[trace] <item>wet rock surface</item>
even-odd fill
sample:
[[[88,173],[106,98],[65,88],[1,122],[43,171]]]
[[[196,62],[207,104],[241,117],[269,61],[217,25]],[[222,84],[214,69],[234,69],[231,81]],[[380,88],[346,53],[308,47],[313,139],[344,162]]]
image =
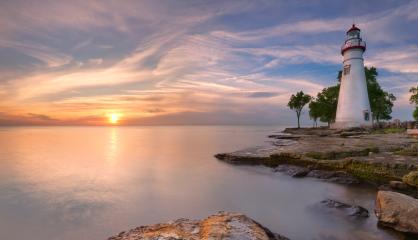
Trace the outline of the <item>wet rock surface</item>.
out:
[[[280,165],[273,170],[276,172],[281,172],[293,177],[304,177],[309,173],[309,169],[304,167],[295,166],[289,165]]]
[[[400,181],[391,181],[389,182],[389,186],[391,189],[400,190],[405,190],[409,187],[406,184]]]
[[[219,212],[219,213],[202,220],[179,219],[171,222],[139,227],[126,232],[122,232],[115,236],[108,238],[108,240],[181,240],[213,240],[217,239],[240,240],[289,240],[286,237],[276,234],[250,218],[242,214],[238,213]]]
[[[376,198],[376,202],[375,213],[377,217],[380,224],[384,226],[392,228],[398,231],[410,233],[418,234],[418,199],[413,198],[404,194],[388,191],[379,191]]]
[[[301,136],[286,134],[272,134],[274,135],[269,135],[268,138],[277,139],[285,139],[296,140],[301,138]]]
[[[369,217],[369,213],[368,210],[363,207],[355,205],[350,205],[336,200],[328,199],[327,199],[322,201],[321,200],[320,204],[325,207],[338,210],[342,212],[346,215],[348,216],[365,218]]]
[[[333,171],[315,170],[311,170],[306,176],[320,179],[325,180],[331,182],[343,184],[358,184],[361,182],[360,181],[349,174],[345,172],[341,171]]]
[[[291,165],[285,164],[280,165],[273,169],[274,172],[280,172],[295,178],[310,177],[315,178],[329,182],[337,183],[342,184],[358,184],[361,182],[349,174],[345,172],[341,171],[336,171],[314,170],[310,170],[309,168]]]

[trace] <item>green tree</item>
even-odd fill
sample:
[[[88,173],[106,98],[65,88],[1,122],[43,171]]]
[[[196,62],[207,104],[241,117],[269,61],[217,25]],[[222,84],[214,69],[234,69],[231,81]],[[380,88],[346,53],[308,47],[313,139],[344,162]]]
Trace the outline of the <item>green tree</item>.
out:
[[[418,86],[416,87],[411,87],[409,91],[412,94],[410,98],[410,102],[411,104],[415,104],[418,105]]]
[[[418,106],[417,106],[414,111],[413,113],[413,117],[417,122],[418,120]]]
[[[393,104],[396,98],[392,93],[387,92],[383,90],[377,80],[378,73],[376,67],[365,67],[365,71],[367,87],[370,105],[374,120],[378,122],[381,120],[389,120],[392,118],[391,116]],[[337,78],[340,83],[342,76],[342,71],[339,71]]]
[[[340,85],[338,83],[338,85],[326,88],[325,88],[320,92],[318,93],[314,104],[312,105],[314,108],[314,111],[318,113],[320,121],[329,123],[328,124],[328,126],[333,122],[335,121],[337,107],[338,97]],[[315,108],[318,108],[317,111]]]
[[[416,105],[415,112],[414,110],[413,115],[414,119],[418,121],[418,86],[416,87],[411,87],[409,91],[412,94],[410,98],[410,102],[411,104],[415,104]]]
[[[383,119],[384,120],[389,120],[392,118],[391,116],[393,104],[396,99],[396,97],[392,94],[384,91],[380,88],[381,89],[374,89],[374,96],[370,97],[369,96],[370,100],[371,109],[373,114],[373,118],[378,122]]]
[[[312,99],[310,103],[309,104],[309,114],[310,118],[314,121],[313,126],[316,127],[318,126],[317,122],[318,120],[321,116],[321,108],[320,104],[315,100],[317,99]]]
[[[389,120],[392,118],[391,116],[393,104],[396,98],[392,93],[387,92],[383,90],[377,81],[378,72],[374,66],[369,68],[365,67],[365,71],[369,98],[371,110],[373,114],[373,118],[378,122],[381,120]]]
[[[298,125],[298,128],[300,128],[300,116],[303,108],[306,104],[310,102],[311,98],[311,96],[307,94],[304,94],[303,91],[300,91],[295,94],[297,95],[292,94],[288,103],[288,107],[296,112]]]

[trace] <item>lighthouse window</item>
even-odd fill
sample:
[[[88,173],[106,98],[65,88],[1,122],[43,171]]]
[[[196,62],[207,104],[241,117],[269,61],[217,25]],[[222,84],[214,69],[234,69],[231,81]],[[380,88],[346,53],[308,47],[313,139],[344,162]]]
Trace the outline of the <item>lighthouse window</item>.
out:
[[[343,70],[343,74],[346,75],[350,74],[350,69],[351,65],[345,65]]]

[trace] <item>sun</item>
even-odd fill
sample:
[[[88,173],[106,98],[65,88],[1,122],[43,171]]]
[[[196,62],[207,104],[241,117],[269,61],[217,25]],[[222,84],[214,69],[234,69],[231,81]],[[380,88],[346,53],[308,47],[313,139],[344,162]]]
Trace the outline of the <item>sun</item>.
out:
[[[120,114],[114,113],[110,114],[109,113],[108,119],[109,123],[113,124],[117,124],[119,122],[120,118]]]

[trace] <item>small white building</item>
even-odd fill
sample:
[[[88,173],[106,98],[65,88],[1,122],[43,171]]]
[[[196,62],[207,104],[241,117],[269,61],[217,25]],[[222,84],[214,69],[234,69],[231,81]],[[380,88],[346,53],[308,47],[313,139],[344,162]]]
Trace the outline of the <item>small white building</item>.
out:
[[[353,24],[346,34],[346,39],[341,49],[341,53],[343,56],[343,66],[336,117],[335,123],[330,127],[339,129],[357,127],[367,127],[372,126],[372,115],[370,107],[365,74],[363,55],[366,49],[366,44],[362,39],[360,35],[360,29]]]

